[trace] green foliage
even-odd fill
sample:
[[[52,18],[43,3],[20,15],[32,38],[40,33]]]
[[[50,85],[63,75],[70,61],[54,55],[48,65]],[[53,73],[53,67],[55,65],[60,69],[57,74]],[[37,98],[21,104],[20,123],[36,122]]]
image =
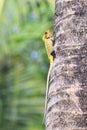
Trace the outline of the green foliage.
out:
[[[49,28],[52,29],[53,27],[53,23],[54,19],[53,15],[53,11],[52,7],[47,0],[6,0],[2,0],[0,3],[3,2],[2,7],[0,10],[0,64],[0,116],[0,130],[43,130],[44,126],[42,125],[44,109],[45,94],[46,78],[49,64],[48,61],[42,40],[42,36],[45,30]]]

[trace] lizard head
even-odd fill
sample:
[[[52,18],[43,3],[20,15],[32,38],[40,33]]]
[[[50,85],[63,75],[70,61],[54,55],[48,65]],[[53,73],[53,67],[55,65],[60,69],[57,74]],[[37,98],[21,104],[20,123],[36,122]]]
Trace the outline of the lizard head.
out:
[[[43,39],[44,42],[46,40],[44,39],[49,39],[52,35],[51,36],[50,30],[49,30],[45,31],[45,32],[42,39]]]

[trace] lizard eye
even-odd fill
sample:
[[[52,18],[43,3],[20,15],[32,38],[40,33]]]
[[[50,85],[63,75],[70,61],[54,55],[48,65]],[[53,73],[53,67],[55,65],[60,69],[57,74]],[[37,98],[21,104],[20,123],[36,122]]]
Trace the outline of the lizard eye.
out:
[[[44,33],[47,34],[47,32]]]

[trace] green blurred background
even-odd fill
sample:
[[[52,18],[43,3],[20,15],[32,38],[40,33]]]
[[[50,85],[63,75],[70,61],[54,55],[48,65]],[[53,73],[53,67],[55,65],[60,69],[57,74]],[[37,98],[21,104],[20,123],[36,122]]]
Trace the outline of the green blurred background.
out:
[[[48,0],[0,0],[0,130],[44,130],[44,125],[42,124],[43,120],[44,108],[45,97],[46,81],[47,74],[49,66],[49,64],[44,46],[42,39],[42,36],[45,30],[50,29],[53,31],[54,17],[54,1]]]

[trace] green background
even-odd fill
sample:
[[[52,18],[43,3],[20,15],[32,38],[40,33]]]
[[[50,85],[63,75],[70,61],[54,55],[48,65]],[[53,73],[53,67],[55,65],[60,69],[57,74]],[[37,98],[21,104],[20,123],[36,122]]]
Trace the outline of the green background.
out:
[[[46,79],[49,66],[49,61],[48,61],[42,38],[43,35],[46,30],[50,28],[53,33],[54,19],[54,2],[50,0],[0,0],[0,130],[44,130],[43,118],[44,112],[45,93],[46,85]]]

